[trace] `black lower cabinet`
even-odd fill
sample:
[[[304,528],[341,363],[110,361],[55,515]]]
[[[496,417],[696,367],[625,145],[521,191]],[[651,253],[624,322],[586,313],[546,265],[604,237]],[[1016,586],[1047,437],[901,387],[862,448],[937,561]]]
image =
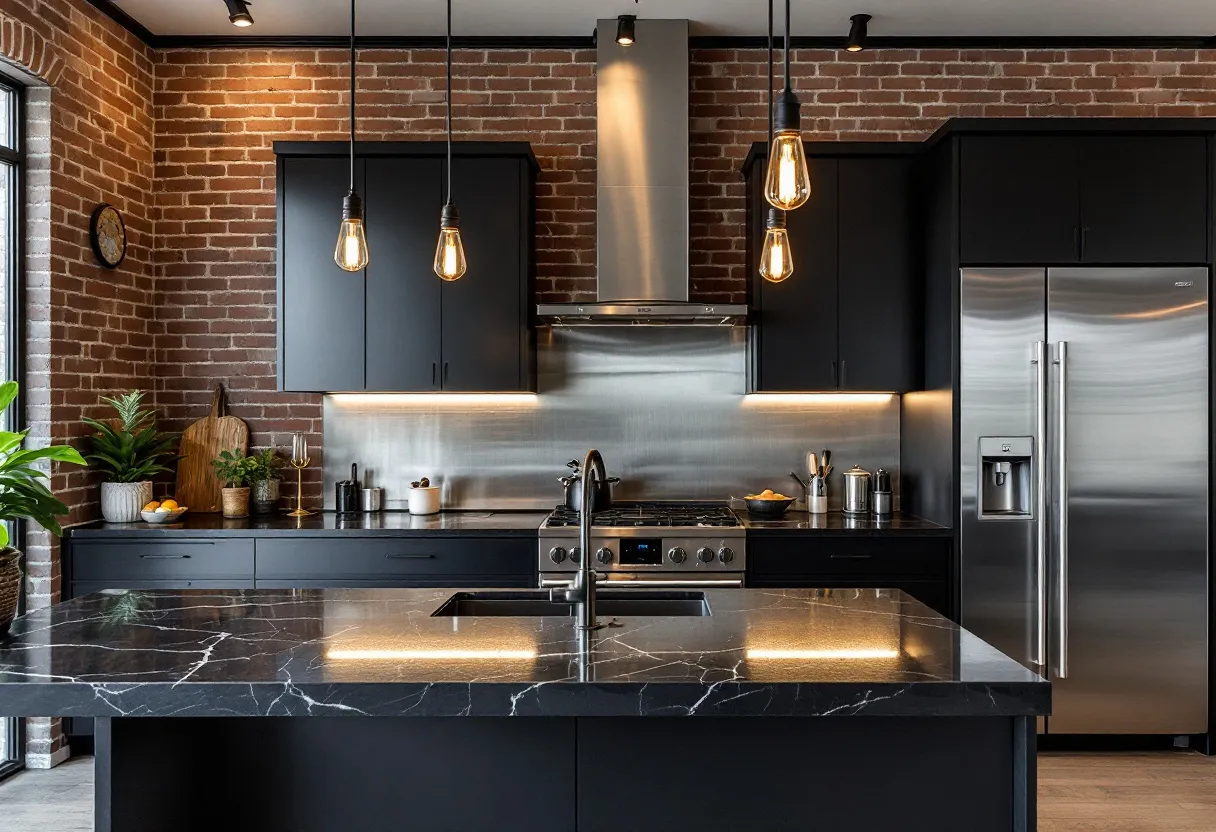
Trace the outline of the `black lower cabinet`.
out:
[[[827,591],[855,589],[901,589],[936,611],[950,618],[955,618],[951,575],[952,545],[949,537],[868,538],[815,536],[748,536],[747,586],[754,588],[821,588]]]

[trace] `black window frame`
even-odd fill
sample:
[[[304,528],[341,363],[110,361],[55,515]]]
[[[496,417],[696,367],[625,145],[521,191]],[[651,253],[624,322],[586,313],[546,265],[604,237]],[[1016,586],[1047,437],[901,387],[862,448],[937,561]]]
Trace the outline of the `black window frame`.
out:
[[[0,146],[0,164],[13,166],[13,174],[9,196],[9,213],[13,239],[8,247],[8,260],[3,290],[6,294],[4,307],[5,321],[5,360],[0,363],[0,372],[4,380],[13,379],[21,383],[21,390],[7,412],[9,430],[20,431],[26,427],[25,368],[25,186],[25,96],[23,87],[0,75],[0,91],[7,94],[12,147]],[[7,736],[7,747],[0,750],[0,781],[19,772],[25,768],[25,723],[23,719],[12,718]],[[17,521],[11,530],[12,541],[24,541],[25,522]],[[23,591],[19,597],[18,614],[24,612],[25,599]]]

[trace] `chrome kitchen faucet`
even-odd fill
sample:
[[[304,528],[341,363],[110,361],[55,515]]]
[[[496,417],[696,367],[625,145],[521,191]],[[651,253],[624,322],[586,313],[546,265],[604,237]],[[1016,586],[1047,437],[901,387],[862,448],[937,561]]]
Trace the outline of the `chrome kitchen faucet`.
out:
[[[596,484],[606,482],[606,470],[600,451],[591,448],[587,453],[580,471],[577,475],[583,482],[579,520],[579,567],[573,585],[567,589],[550,589],[550,600],[570,603],[575,606],[576,630],[591,630],[599,627],[596,616],[595,603],[597,573],[591,567],[592,554],[591,543],[591,530],[593,525],[592,500]]]

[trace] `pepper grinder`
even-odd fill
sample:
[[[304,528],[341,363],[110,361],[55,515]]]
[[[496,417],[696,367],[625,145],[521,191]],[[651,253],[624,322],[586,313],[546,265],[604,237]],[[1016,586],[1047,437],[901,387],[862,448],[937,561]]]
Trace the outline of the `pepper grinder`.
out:
[[[351,464],[351,475],[349,480],[340,481],[336,482],[336,492],[335,507],[337,512],[341,514],[361,512],[361,490],[358,478],[356,462]]]
[[[872,510],[874,515],[881,518],[889,518],[892,513],[892,484],[889,472],[880,468],[874,473],[874,486],[872,496]]]

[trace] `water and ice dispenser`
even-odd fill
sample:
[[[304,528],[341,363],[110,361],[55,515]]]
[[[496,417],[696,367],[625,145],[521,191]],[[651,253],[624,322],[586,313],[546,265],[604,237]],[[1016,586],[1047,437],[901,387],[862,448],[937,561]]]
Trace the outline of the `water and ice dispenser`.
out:
[[[1033,455],[1033,437],[979,437],[979,515],[980,519],[1029,519],[1033,517],[1034,488]]]

